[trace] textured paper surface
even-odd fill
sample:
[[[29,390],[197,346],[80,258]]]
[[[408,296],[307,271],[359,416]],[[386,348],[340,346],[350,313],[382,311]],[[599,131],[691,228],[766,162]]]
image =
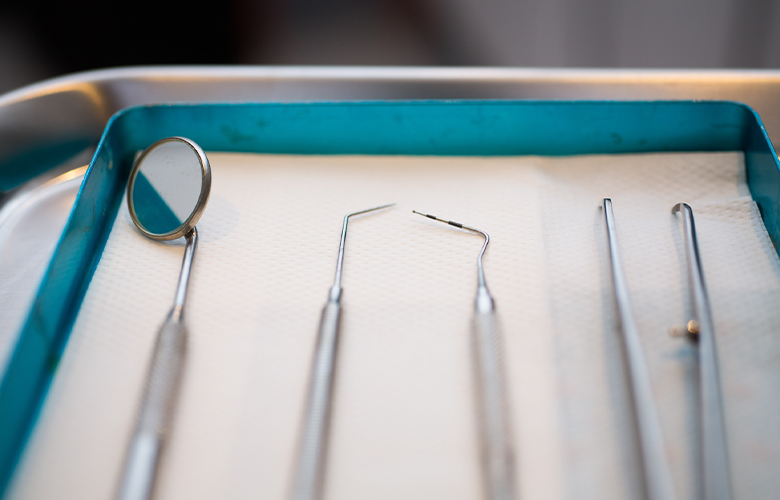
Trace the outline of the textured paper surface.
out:
[[[310,362],[320,312],[332,281],[343,214],[394,201],[397,208],[354,219],[350,224],[344,271],[344,311],[326,494],[329,499],[473,499],[481,496],[468,335],[476,282],[475,260],[481,238],[412,214],[411,208],[479,227],[492,235],[484,265],[503,328],[518,458],[517,473],[521,499],[641,499],[639,470],[627,382],[616,325],[600,203],[604,196],[612,198],[626,272],[662,418],[679,498],[695,498],[697,415],[694,346],[668,335],[669,326],[687,321],[690,309],[680,229],[670,207],[685,200],[694,210],[720,354],[734,487],[737,499],[773,498],[780,487],[780,431],[775,418],[780,406],[780,265],[746,187],[741,153],[586,156],[562,158],[363,157],[212,154],[213,196],[198,227],[201,235],[186,314],[192,336],[178,411],[160,471],[158,499],[283,499],[287,493]],[[123,204],[9,494],[9,499],[110,499],[116,485],[156,332],[171,304],[182,257],[182,241],[166,245],[145,239],[134,227]]]

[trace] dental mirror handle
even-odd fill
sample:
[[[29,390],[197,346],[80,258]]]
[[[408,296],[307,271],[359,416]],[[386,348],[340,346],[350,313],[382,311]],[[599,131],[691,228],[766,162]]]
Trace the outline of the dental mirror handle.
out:
[[[293,486],[292,500],[317,500],[322,498],[329,429],[337,352],[341,311],[340,296],[341,289],[334,287],[331,291],[330,297],[322,312],[308,389],[305,418],[299,445],[297,468]]]
[[[185,359],[187,335],[186,326],[181,322],[174,322],[168,318],[159,331],[152,361],[148,375],[141,409],[126,459],[117,500],[145,500],[150,498],[159,459],[170,423],[180,383],[182,369]]]
[[[484,481],[488,500],[514,500],[514,452],[513,452],[504,374],[502,340],[495,311],[491,308],[487,310],[476,310],[473,320],[472,337],[474,362],[477,381],[476,385],[481,433],[481,455]]]
[[[118,500],[147,500],[151,497],[159,459],[169,430],[177,399],[186,355],[188,332],[183,319],[183,310],[188,282],[197,241],[197,232],[194,228],[186,237],[186,244],[181,273],[174,306],[158,332],[152,358],[147,375],[144,391],[134,433],[128,449],[116,498]]]

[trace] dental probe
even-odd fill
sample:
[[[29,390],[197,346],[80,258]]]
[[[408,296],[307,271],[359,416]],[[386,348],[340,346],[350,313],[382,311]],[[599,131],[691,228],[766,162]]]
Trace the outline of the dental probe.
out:
[[[483,236],[484,242],[477,259],[477,293],[472,328],[473,357],[475,365],[476,384],[479,409],[483,478],[488,500],[514,500],[514,457],[504,375],[502,340],[495,312],[494,302],[486,283],[483,267],[483,257],[491,238],[485,231],[453,221],[443,219],[433,215],[412,211],[416,214]]]

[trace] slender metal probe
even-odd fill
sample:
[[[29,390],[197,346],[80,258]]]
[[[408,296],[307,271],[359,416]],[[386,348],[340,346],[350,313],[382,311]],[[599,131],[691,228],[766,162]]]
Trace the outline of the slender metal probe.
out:
[[[664,439],[658,409],[654,399],[651,381],[636,322],[620,254],[611,199],[605,197],[603,205],[615,298],[620,326],[623,336],[624,351],[630,375],[633,404],[636,415],[645,490],[647,500],[673,500],[676,496],[672,479],[671,470],[664,444]]]
[[[514,471],[514,452],[511,433],[510,414],[507,401],[503,354],[503,342],[495,311],[494,301],[489,292],[485,279],[482,260],[490,240],[489,236],[485,231],[460,223],[440,218],[436,216],[413,211],[419,215],[483,236],[484,242],[477,259],[478,283],[475,310],[472,326],[472,347],[475,370],[480,428],[483,480],[487,498],[491,500],[511,500],[515,498]]]
[[[345,244],[349,219],[354,216],[394,206],[394,203],[347,214],[344,218],[340,242],[334,283],[330,290],[327,302],[322,312],[309,383],[305,415],[301,433],[292,492],[292,500],[320,500],[323,494],[325,469],[334,380],[338,343],[341,308],[340,300],[342,291],[341,284]]]
[[[145,500],[151,497],[159,460],[170,426],[175,407],[185,360],[188,334],[183,315],[189,279],[193,260],[198,241],[197,229],[193,228],[185,237],[186,243],[180,276],[173,307],[158,333],[153,355],[147,376],[141,406],[133,435],[128,449],[116,499],[121,500]]]
[[[700,398],[702,482],[703,498],[709,500],[730,500],[732,495],[725,423],[716,345],[710,304],[705,284],[696,235],[693,213],[691,207],[684,203],[678,203],[672,209],[672,213],[680,213],[682,217],[684,248],[688,269],[689,282],[695,318],[698,323]]]

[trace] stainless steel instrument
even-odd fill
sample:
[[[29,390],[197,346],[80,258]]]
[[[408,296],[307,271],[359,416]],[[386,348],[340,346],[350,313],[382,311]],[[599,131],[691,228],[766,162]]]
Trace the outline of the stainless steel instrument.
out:
[[[321,317],[310,377],[305,414],[299,445],[292,495],[293,500],[316,500],[322,498],[323,492],[328,439],[332,406],[332,396],[338,347],[342,289],[341,284],[343,263],[348,224],[350,217],[394,206],[394,203],[347,214],[344,218],[338,254],[335,278]]]
[[[183,315],[190,272],[198,240],[197,228],[193,228],[186,236],[186,245],[182,267],[173,308],[158,333],[153,355],[147,376],[144,393],[134,433],[126,456],[124,468],[116,500],[144,500],[151,497],[158,464],[164,443],[169,432],[179,390],[186,356],[188,332]]]
[[[195,225],[202,214],[210,194],[211,176],[210,165],[204,152],[192,141],[182,138],[167,138],[153,144],[137,160],[133,168],[128,185],[128,207],[134,223],[145,236],[155,240],[172,240],[185,236],[186,243],[180,276],[172,309],[159,331],[148,371],[135,429],[129,445],[116,497],[117,500],[146,500],[152,496],[158,465],[165,441],[169,433],[176,404],[186,357],[188,332],[184,320],[184,309],[193,260],[198,242],[198,233]]]
[[[651,381],[636,322],[620,254],[611,199],[604,198],[603,206],[615,299],[623,341],[624,351],[630,375],[631,391],[638,432],[645,491],[645,495],[648,500],[673,500],[676,496],[672,480],[671,469],[664,444],[663,434],[657,406],[654,399]]]
[[[672,213],[681,213],[685,255],[687,263],[690,291],[695,318],[689,323],[688,332],[697,336],[698,343],[700,395],[702,491],[705,500],[730,500],[732,496],[727,441],[717,352],[710,304],[704,280],[703,271],[699,254],[693,214],[690,206],[684,203],[678,203],[672,209]]]
[[[490,500],[510,500],[515,498],[514,461],[514,453],[504,369],[503,350],[503,341],[496,315],[494,301],[487,287],[483,267],[483,257],[491,238],[486,232],[476,228],[428,214],[412,211],[417,214],[484,237],[484,242],[477,259],[477,293],[472,328],[472,349],[475,368],[481,439],[481,453],[484,483],[487,495]]]

